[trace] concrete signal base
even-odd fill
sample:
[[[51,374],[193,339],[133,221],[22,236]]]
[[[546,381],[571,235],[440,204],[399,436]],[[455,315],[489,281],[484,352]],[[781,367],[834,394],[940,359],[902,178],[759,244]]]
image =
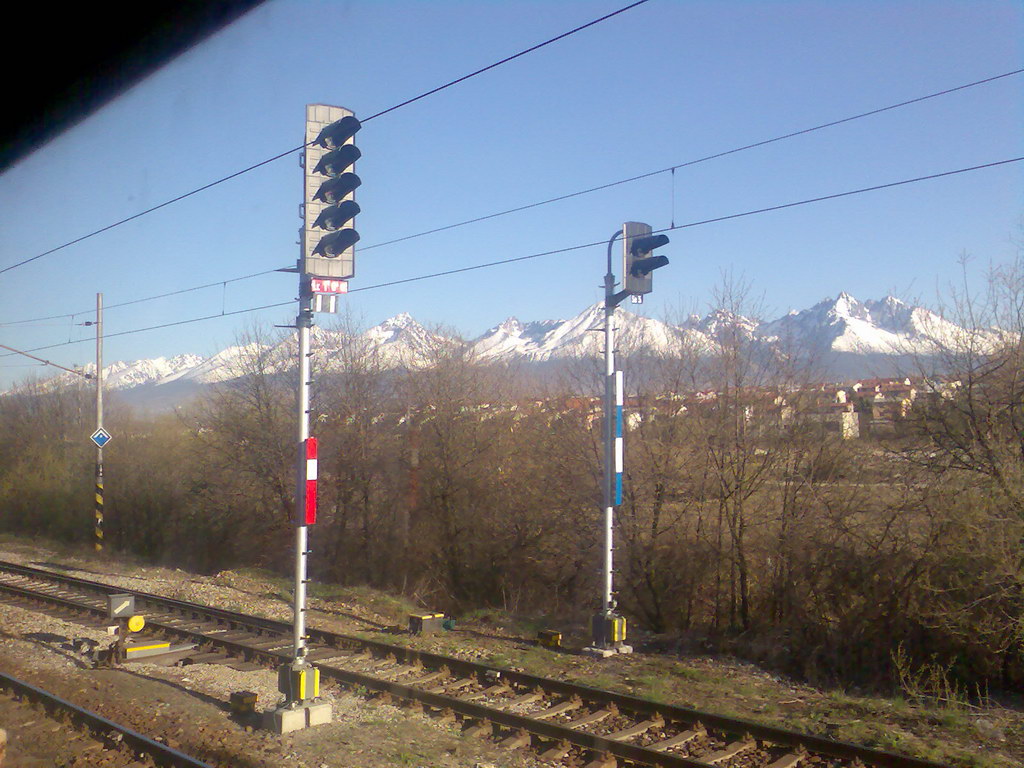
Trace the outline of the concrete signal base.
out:
[[[632,646],[624,644],[620,644],[616,646],[607,647],[589,646],[582,649],[582,654],[599,658],[608,658],[620,654],[626,654],[634,652]]]
[[[310,727],[330,723],[332,719],[332,708],[330,703],[317,700],[313,700],[300,703],[286,704],[264,713],[264,728],[279,734],[284,734]]]

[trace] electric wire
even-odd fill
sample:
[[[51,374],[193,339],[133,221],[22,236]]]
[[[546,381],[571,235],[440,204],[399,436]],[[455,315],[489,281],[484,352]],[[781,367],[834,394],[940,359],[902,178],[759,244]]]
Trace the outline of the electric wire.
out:
[[[41,253],[0,269],[1,274],[30,263],[164,208],[302,150],[312,142],[310,142],[280,153],[274,156],[192,190]],[[371,115],[359,122],[364,123],[447,89],[495,68],[538,50],[648,2],[650,0],[638,0],[630,4],[503,59]]]
[[[781,135],[680,163],[671,166],[524,205],[382,242],[360,247],[360,251],[365,251],[437,233],[562,201],[670,172],[674,174],[676,170],[814,132],[967,89],[1019,74],[1024,73],[1024,68],[1008,72],[872,110]]]
[[[1023,73],[1022,68],[921,96],[854,115],[676,164],[672,166],[543,200],[382,242],[359,247],[364,251],[386,246],[527,210],[573,198],[669,172],[674,176],[676,170],[817,131],[978,86]],[[108,310],[196,291],[228,283],[259,277],[279,271],[275,268],[259,272],[109,305]],[[85,312],[78,312],[0,323],[0,326],[24,324],[47,320],[68,318]],[[675,189],[673,183],[673,207]]]
[[[229,278],[199,285],[126,301],[105,305],[104,309],[109,310],[169,297],[245,280],[281,271],[277,269],[269,269],[246,275]],[[93,310],[84,310],[78,312],[61,314],[23,320],[0,323],[0,327],[7,326],[29,324],[47,320],[69,318],[90,313]]]
[[[1024,155],[1003,160],[835,193],[701,220],[654,230],[653,234],[685,229],[852,196],[1006,165],[1024,161]],[[368,291],[510,264],[606,245],[606,238],[597,241],[515,257],[384,282],[352,289],[347,293],[354,293]],[[235,315],[294,305],[294,300],[174,321],[146,327],[105,334],[105,338],[111,338],[173,327]],[[34,352],[91,341],[86,338],[32,348],[29,352]],[[1,357],[9,357],[10,353]]]
[[[499,61],[470,73],[389,108],[374,114],[361,121],[363,123],[391,112],[439,92],[530,53],[632,9],[649,1],[647,0],[638,0],[638,1],[575,28],[555,37],[505,58]]]
[[[9,354],[15,354],[27,357],[37,361],[46,366],[50,366],[58,368],[67,372],[73,373],[87,379],[93,378],[90,374],[60,365],[36,356],[26,351],[19,350],[6,345],[0,344],[0,348],[10,350]]]

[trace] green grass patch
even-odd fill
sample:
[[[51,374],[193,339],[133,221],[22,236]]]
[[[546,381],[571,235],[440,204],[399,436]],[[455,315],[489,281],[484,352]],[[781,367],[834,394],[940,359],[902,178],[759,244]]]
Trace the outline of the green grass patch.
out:
[[[638,695],[653,701],[661,703],[672,703],[674,698],[669,690],[669,686],[664,676],[660,676],[653,674],[647,675],[639,675],[633,679],[634,689]]]

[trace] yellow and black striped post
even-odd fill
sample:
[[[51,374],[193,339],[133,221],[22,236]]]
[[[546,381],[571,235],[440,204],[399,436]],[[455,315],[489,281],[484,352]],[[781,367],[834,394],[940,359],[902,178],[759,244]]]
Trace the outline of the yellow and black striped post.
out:
[[[97,463],[95,486],[95,526],[94,530],[95,542],[95,549],[98,553],[103,550],[104,528],[104,491],[103,468],[101,463]]]

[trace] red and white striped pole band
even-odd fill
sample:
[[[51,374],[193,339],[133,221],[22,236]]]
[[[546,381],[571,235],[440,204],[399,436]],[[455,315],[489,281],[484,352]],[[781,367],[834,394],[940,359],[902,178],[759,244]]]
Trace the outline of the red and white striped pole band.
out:
[[[304,525],[310,525],[316,523],[317,503],[317,478],[318,470],[317,447],[317,438],[312,437],[305,439],[305,476]]]

